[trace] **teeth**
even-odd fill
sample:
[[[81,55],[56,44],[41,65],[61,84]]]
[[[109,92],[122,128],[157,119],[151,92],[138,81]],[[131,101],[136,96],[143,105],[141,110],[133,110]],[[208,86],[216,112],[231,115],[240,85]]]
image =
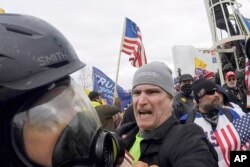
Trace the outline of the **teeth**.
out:
[[[140,117],[143,119],[147,119],[150,118],[151,114],[147,113],[140,113]]]

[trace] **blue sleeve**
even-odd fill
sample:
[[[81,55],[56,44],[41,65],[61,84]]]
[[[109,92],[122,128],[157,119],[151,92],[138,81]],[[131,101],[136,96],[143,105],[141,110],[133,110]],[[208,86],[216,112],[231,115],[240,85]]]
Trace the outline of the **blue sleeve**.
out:
[[[188,114],[183,115],[179,120],[182,122],[185,122],[187,120],[188,116]]]
[[[238,113],[232,109],[229,109],[230,112],[233,117],[233,120],[239,119],[240,117]]]

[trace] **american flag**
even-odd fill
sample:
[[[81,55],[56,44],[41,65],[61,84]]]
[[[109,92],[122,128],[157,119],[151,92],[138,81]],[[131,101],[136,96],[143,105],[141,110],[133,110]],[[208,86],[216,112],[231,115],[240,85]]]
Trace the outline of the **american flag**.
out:
[[[231,123],[223,128],[214,132],[216,139],[223,154],[223,156],[228,166],[230,166],[230,151],[236,151],[245,150],[249,147],[250,135],[250,114],[247,114],[242,117],[238,119],[237,119],[232,123]]]
[[[143,46],[141,33],[139,28],[134,22],[127,18],[126,17],[125,30],[124,36],[123,38],[121,52],[125,53],[125,54],[129,55],[129,60],[134,67],[139,67],[145,65],[143,64],[147,64],[146,54],[145,53],[144,46]]]

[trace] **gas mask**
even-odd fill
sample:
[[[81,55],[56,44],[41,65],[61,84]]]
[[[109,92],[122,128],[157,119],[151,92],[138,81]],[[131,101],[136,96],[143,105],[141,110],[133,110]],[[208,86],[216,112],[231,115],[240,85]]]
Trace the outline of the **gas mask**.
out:
[[[181,93],[186,96],[189,96],[192,92],[192,85],[190,84],[186,84],[182,86],[181,89]]]
[[[82,166],[94,167],[101,166],[109,167],[118,165],[123,161],[124,155],[124,150],[121,141],[118,137],[103,129],[98,116],[91,104],[87,96],[76,85],[72,80],[67,80],[56,85],[53,84],[44,90],[42,90],[28,100],[27,98],[27,103],[22,106],[19,111],[14,117],[12,121],[11,136],[12,144],[15,151],[18,156],[26,166],[44,166],[48,167],[53,166],[59,167]]]

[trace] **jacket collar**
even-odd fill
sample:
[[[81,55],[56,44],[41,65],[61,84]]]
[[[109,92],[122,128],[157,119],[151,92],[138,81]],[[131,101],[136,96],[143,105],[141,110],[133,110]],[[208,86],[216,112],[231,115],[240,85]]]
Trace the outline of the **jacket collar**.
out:
[[[150,139],[159,140],[165,137],[166,134],[174,125],[179,123],[179,122],[173,115],[171,116],[161,125],[152,131],[145,131],[141,132],[142,137],[146,140]]]
[[[159,140],[163,138],[166,134],[174,125],[179,124],[179,121],[172,115],[161,125],[154,130],[152,131],[147,131],[141,132],[142,137],[147,140],[150,139]],[[139,132],[139,128],[135,122],[131,123],[129,123],[125,124],[115,131],[124,138],[128,139],[135,138],[136,134]]]

